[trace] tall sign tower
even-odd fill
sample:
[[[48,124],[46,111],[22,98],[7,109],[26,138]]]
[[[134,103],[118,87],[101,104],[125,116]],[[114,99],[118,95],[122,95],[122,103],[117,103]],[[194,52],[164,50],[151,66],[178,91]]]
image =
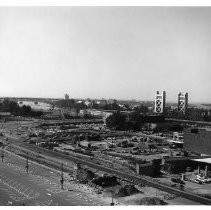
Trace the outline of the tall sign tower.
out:
[[[154,112],[156,113],[160,113],[160,114],[164,113],[166,100],[166,93],[167,92],[163,91],[162,92],[156,91],[155,101]]]
[[[178,112],[181,113],[186,114],[187,109],[188,105],[188,93],[181,93],[181,91],[178,95]]]

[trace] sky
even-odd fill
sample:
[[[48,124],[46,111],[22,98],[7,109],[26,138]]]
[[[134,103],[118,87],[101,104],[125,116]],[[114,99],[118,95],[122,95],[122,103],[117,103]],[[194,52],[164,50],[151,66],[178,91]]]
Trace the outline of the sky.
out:
[[[0,97],[39,97],[62,98],[66,92],[73,98],[105,98],[147,100],[154,100],[155,92],[165,90],[168,102],[176,102],[178,92],[189,92],[189,102],[211,103],[211,7],[89,7],[0,7]]]

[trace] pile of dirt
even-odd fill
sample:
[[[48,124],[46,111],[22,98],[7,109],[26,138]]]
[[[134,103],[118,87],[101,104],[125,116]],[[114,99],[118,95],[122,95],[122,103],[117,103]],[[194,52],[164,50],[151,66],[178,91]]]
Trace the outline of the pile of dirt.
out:
[[[96,185],[103,187],[105,187],[114,186],[119,184],[116,177],[114,176],[104,176],[102,177],[98,177],[92,180],[92,182]]]
[[[114,195],[116,197],[121,197],[128,196],[138,193],[140,193],[140,191],[133,186],[135,185],[126,185],[122,186],[115,190]]]
[[[156,197],[143,197],[145,198],[138,199],[134,201],[136,205],[166,205],[167,203],[160,199]]]
[[[123,197],[127,196],[127,193],[125,189],[123,188],[125,187],[120,187],[116,189],[114,193],[114,197]]]
[[[87,169],[81,169],[83,168],[79,169],[78,169],[76,173],[76,177],[77,181],[79,181],[81,183],[85,184],[87,183],[94,178],[95,178],[96,175],[91,171]]]

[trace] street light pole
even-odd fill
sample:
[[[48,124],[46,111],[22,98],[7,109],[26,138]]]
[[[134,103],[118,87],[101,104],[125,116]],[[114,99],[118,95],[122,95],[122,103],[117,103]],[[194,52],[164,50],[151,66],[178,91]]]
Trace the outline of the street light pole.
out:
[[[61,188],[63,191],[64,187],[63,184],[64,186],[64,179],[63,168],[63,164],[62,162],[61,173],[61,181],[60,179],[61,184]]]
[[[26,162],[26,171],[28,175],[29,164],[28,163],[28,153],[27,151]]]
[[[110,205],[113,206],[114,206],[113,197],[113,190],[112,193],[112,201]]]
[[[2,147],[2,152],[1,157],[3,163],[4,161],[4,151]]]
[[[110,205],[113,206],[114,206],[113,196],[114,192],[114,184],[112,179],[112,186],[111,195],[112,201]]]

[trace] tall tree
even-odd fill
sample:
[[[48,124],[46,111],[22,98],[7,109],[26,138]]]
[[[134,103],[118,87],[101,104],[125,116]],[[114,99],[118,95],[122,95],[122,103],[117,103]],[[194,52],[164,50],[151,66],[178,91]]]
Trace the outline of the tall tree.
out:
[[[125,128],[125,124],[126,120],[125,116],[124,116],[118,111],[114,113],[106,119],[106,123],[107,127],[112,128],[119,130],[124,130]]]

